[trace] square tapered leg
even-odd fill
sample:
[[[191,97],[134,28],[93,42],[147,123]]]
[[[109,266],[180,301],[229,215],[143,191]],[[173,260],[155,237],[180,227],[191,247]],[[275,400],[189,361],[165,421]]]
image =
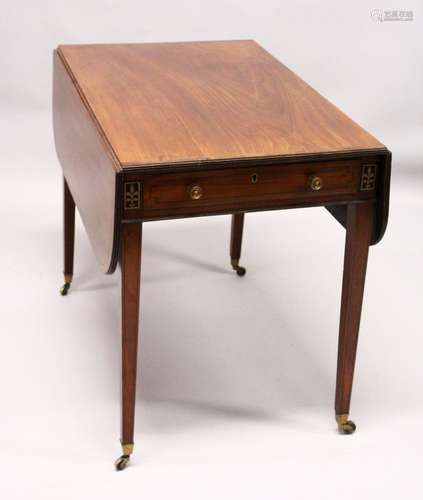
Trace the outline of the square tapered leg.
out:
[[[244,213],[237,213],[232,215],[231,228],[230,250],[231,264],[233,268],[236,272],[238,276],[244,276],[246,272],[246,268],[239,266],[239,262],[241,254],[242,241],[244,221]]]
[[[75,203],[65,178],[63,178],[63,210],[64,246],[63,244],[64,252],[64,267],[63,271],[64,277],[64,284],[60,290],[61,295],[67,295],[73,277],[74,259],[74,248],[75,226]]]
[[[355,425],[352,421],[348,420],[359,330],[368,255],[373,223],[373,202],[359,204],[350,204],[347,209],[345,254],[344,263],[341,310],[339,336],[335,407],[336,418],[340,433],[349,434],[355,432]]]
[[[141,258],[142,230],[142,223],[128,223],[122,225],[120,264],[121,264],[122,308],[122,385],[121,441],[123,452],[122,456],[117,460],[115,465],[118,470],[125,468],[133,451],[136,393],[137,362],[139,317]]]

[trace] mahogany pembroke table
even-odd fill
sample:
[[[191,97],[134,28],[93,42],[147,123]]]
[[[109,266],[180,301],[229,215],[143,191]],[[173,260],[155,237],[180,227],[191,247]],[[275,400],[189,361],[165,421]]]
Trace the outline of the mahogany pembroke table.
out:
[[[325,208],[346,228],[346,236],[336,384],[335,413],[340,433],[351,434],[356,426],[348,418],[368,252],[369,246],[380,241],[387,226],[391,155],[388,149],[257,44],[248,41],[83,45],[61,45],[54,52],[54,92],[53,107],[55,144],[64,175],[64,285],[60,293],[68,294],[73,275],[75,204],[78,209],[102,271],[111,274],[120,262],[122,295],[122,409],[121,440],[123,455],[115,462],[118,470],[124,469],[133,450],[138,335],[142,226],[145,221],[232,213],[230,251],[231,265],[240,277],[246,273],[239,263],[245,212],[315,206]]]

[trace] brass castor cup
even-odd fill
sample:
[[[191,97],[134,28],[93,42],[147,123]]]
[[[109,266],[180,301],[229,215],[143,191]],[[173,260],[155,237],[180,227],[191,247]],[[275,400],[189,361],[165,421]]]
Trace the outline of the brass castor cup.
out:
[[[67,295],[68,291],[70,287],[70,283],[65,283],[61,288],[60,290],[60,294],[63,296]]]
[[[125,469],[128,464],[130,459],[130,455],[132,454],[133,450],[134,444],[122,444],[122,448],[123,452],[122,456],[118,458],[115,462],[115,467],[117,471],[120,471]]]
[[[239,265],[239,259],[232,259],[231,262],[232,268],[236,271],[237,275],[241,277],[245,275],[246,274],[246,270],[244,267],[240,266]]]
[[[63,296],[67,295],[69,289],[72,281],[72,274],[66,274],[65,272],[64,277],[65,284],[61,287],[60,291],[60,294]]]
[[[350,420],[348,420],[348,414],[343,414],[345,415],[337,415],[336,418],[338,425],[338,430],[341,434],[345,434],[347,435],[352,434],[356,431],[356,426],[354,422]]]
[[[115,469],[119,471],[125,469],[129,461],[130,457],[129,455],[122,455],[122,456],[118,458],[115,462]]]

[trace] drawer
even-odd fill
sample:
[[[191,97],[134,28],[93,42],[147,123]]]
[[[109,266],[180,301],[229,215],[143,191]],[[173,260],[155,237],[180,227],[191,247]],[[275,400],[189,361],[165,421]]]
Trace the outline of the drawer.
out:
[[[143,185],[143,210],[187,209],[194,212],[197,208],[214,207],[217,211],[227,206],[238,206],[242,204],[249,206],[256,204],[277,204],[286,200],[318,202],[320,200],[328,201],[357,194],[368,198],[373,193],[360,190],[363,161],[359,160],[321,162],[302,164],[285,164],[254,167],[226,168],[226,169],[145,175]]]

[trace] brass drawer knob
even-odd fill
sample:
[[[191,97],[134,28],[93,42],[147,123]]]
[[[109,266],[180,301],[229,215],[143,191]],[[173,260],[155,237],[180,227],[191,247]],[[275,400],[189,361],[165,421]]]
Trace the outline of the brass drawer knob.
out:
[[[203,190],[201,186],[197,185],[194,185],[189,188],[188,192],[191,199],[196,200],[200,199],[203,195]]]
[[[323,181],[320,177],[316,176],[311,176],[309,179],[309,187],[314,191],[318,191],[322,189],[323,187]]]

